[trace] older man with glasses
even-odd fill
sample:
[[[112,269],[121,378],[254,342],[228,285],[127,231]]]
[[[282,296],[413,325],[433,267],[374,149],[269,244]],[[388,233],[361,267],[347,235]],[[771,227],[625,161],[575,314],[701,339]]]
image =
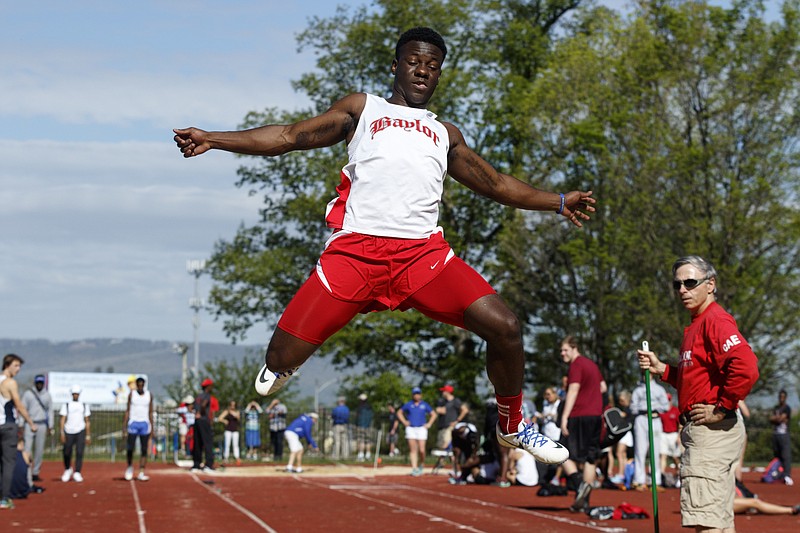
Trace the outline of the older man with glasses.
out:
[[[716,303],[717,272],[709,262],[697,255],[679,258],[673,265],[673,286],[683,305],[691,313],[691,323],[685,330],[677,365],[664,364],[652,351],[638,350],[639,365],[676,388],[683,427],[681,438],[684,448],[680,505],[683,527],[693,527],[698,531],[734,531],[734,506],[735,482],[734,471],[744,445],[745,429],[736,415],[737,403],[747,396],[758,377],[757,358],[739,330],[734,318]]]

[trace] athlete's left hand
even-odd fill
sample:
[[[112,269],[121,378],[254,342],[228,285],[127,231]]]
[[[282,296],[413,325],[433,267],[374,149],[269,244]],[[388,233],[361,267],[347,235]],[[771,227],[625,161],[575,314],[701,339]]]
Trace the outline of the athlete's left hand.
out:
[[[565,217],[578,227],[582,227],[582,221],[591,219],[588,213],[596,212],[594,205],[597,201],[592,196],[592,191],[572,191],[565,194],[564,208],[561,215]]]

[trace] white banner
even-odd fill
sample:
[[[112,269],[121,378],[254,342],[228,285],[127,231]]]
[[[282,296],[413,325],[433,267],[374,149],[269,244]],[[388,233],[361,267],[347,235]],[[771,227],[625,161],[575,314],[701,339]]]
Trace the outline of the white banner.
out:
[[[72,400],[71,389],[74,385],[79,385],[82,390],[79,400],[87,404],[96,405],[101,405],[105,407],[118,406],[125,408],[130,390],[128,383],[130,376],[146,378],[145,389],[147,389],[148,377],[143,374],[56,372],[49,372],[47,388],[51,395],[54,404],[62,404]]]

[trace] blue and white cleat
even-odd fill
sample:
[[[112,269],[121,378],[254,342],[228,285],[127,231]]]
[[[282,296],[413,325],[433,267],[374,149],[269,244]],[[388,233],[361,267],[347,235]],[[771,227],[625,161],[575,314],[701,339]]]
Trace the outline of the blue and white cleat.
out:
[[[569,453],[566,447],[542,434],[536,431],[533,423],[525,426],[524,422],[520,422],[518,433],[503,434],[499,425],[496,428],[496,434],[500,445],[511,448],[516,448],[521,449],[531,454],[537,461],[547,464],[561,464],[569,458]]]
[[[287,370],[283,372],[273,372],[267,368],[266,363],[259,372],[255,382],[255,387],[256,391],[259,395],[266,396],[275,393],[283,387],[288,379],[298,371],[299,367]]]

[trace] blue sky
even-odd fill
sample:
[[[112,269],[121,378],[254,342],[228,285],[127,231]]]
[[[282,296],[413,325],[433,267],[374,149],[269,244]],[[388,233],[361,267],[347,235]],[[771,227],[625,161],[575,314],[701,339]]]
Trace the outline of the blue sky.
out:
[[[249,111],[274,106],[292,110],[307,102],[292,91],[290,82],[314,67],[312,53],[298,54],[295,38],[312,16],[331,17],[337,5],[363,6],[369,2],[245,0],[176,2],[171,0],[133,2],[54,1],[22,2],[0,0],[0,241],[0,338],[68,340],[92,337],[121,337],[184,341],[192,338],[192,315],[187,303],[193,292],[193,279],[186,271],[186,260],[209,257],[215,240],[232,237],[239,224],[255,222],[259,201],[233,186],[238,163],[232,155],[220,152],[184,161],[172,141],[171,128],[194,125],[208,129],[233,129]],[[226,342],[220,323],[202,313],[199,339],[208,342]],[[267,332],[253,330],[247,342],[266,342]],[[201,277],[200,294],[205,297],[211,282]],[[603,2],[617,9],[628,2],[607,0]]]

